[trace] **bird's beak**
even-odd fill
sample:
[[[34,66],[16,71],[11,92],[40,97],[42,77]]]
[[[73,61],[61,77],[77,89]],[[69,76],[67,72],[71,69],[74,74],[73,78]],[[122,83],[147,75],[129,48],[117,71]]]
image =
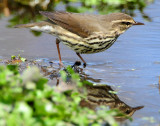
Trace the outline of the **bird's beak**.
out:
[[[143,25],[145,24],[140,22],[136,22],[132,25]]]

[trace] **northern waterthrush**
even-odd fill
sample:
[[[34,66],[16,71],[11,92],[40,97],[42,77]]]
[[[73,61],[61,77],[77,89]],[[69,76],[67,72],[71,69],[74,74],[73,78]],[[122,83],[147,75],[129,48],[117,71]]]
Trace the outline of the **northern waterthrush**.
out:
[[[59,43],[61,41],[66,45],[76,52],[76,53],[84,63],[85,67],[86,63],[80,54],[88,54],[101,52],[107,49],[112,46],[112,45],[120,35],[133,25],[144,25],[143,23],[137,22],[130,16],[126,14],[122,13],[114,13],[107,15],[99,15],[87,14],[83,14],[64,12],[50,12],[40,11],[40,13],[48,18],[48,20],[40,22],[34,23],[24,24],[15,26],[15,27],[20,28],[29,28],[36,31],[39,31],[48,33],[57,37],[56,41],[60,64],[62,65],[61,56],[60,54]]]

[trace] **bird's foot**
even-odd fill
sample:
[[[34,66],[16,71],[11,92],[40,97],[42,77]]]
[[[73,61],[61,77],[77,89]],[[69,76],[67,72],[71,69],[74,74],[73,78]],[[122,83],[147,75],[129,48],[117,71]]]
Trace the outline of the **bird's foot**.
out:
[[[80,61],[76,61],[74,64],[73,66],[72,64],[72,68],[78,66],[82,65],[81,64],[81,62]]]
[[[72,68],[76,66],[80,66],[81,64],[81,62],[80,61],[76,61],[74,64],[73,66],[72,64]],[[88,65],[86,63],[83,63],[83,68],[84,68]]]
[[[60,69],[61,68],[65,66],[64,65],[61,61],[59,64]]]
[[[86,63],[83,63],[83,68],[84,68],[88,65]]]

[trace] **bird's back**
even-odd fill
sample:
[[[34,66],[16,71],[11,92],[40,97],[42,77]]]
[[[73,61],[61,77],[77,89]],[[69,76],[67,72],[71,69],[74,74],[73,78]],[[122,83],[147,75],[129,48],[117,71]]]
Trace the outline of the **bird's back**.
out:
[[[44,15],[51,20],[51,21],[65,29],[80,36],[80,37],[85,38],[89,37],[91,35],[96,32],[104,32],[104,33],[108,32],[109,26],[104,19],[105,15],[101,15],[87,14],[71,13],[67,12],[46,12],[42,11],[44,12],[39,12],[43,15]]]

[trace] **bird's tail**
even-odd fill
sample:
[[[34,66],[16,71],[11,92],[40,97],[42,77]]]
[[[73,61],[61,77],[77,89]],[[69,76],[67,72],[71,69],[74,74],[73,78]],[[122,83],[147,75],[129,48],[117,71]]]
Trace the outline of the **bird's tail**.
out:
[[[13,27],[16,28],[30,28],[36,25],[37,24],[39,23],[30,23],[28,24],[20,24]]]
[[[51,23],[48,21],[40,21],[42,22],[38,22],[26,24],[22,24],[14,26],[16,28],[30,28],[32,30],[42,32],[51,33],[55,32],[56,26],[52,23]]]

